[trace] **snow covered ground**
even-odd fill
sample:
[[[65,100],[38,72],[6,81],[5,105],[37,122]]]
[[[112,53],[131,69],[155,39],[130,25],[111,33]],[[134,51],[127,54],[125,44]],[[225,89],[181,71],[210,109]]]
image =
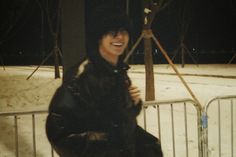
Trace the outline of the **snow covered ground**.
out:
[[[26,79],[36,67],[34,66],[7,66],[5,70],[0,66],[0,112],[20,111],[43,110],[47,110],[48,105],[52,96],[56,89],[61,83],[61,79],[54,79],[54,71],[53,67],[45,66],[41,67],[28,81]],[[203,107],[211,97],[225,95],[236,95],[236,65],[212,65],[187,65],[183,68],[179,65],[175,65]],[[184,106],[178,104],[173,107],[175,139],[176,144],[173,148],[171,113],[170,106],[160,106],[160,111],[161,129],[158,128],[157,123],[158,118],[154,118],[157,116],[156,108],[152,107],[148,108],[146,113],[147,117],[147,130],[158,137],[158,132],[161,131],[162,146],[164,151],[165,157],[173,156],[173,152],[178,157],[186,156],[186,146],[184,143],[184,138],[186,133],[184,127]],[[157,101],[169,100],[187,98],[193,99],[175,74],[171,67],[164,64],[154,66],[155,80],[155,93]],[[0,157],[10,157],[14,156],[14,119],[11,117],[0,117]],[[19,150],[20,156],[25,157],[32,156],[32,135],[31,131],[32,123],[30,116],[18,116],[19,146]],[[187,104],[187,124],[189,156],[192,157],[198,156],[197,131],[197,113],[192,104]],[[36,145],[37,149],[36,153],[38,157],[46,157],[50,156],[50,146],[47,141],[44,130],[45,118],[46,114],[36,115],[36,135],[37,141]],[[135,85],[139,86],[142,92],[143,100],[145,93],[145,74],[143,65],[133,65],[130,70],[129,75]],[[209,122],[212,126],[209,130],[209,134],[212,135],[209,139],[211,144],[209,147],[210,155],[215,157],[219,151],[218,146],[213,144],[218,142],[217,138],[218,132],[214,130],[218,123],[214,120]],[[230,129],[229,120],[230,122],[230,110],[222,108],[223,125]],[[230,146],[223,144],[222,156],[228,157],[230,151]],[[233,149],[236,150],[236,125],[234,125],[233,132]],[[227,136],[222,137],[222,141],[230,140],[231,136],[228,136],[228,129],[226,132],[222,131]],[[143,112],[138,118],[139,124],[143,126]],[[214,107],[210,117],[215,117]],[[236,107],[233,107],[233,113],[236,113]],[[236,121],[236,116],[233,116],[234,124]],[[233,156],[236,156],[235,151]],[[174,148],[176,151],[172,152]]]

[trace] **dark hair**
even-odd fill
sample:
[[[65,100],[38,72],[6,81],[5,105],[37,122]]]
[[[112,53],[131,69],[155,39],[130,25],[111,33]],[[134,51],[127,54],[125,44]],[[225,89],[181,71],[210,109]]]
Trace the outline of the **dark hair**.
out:
[[[97,7],[93,10],[87,16],[87,20],[86,24],[87,32],[86,40],[87,54],[89,58],[93,58],[98,52],[98,43],[101,38],[108,33],[112,31],[116,33],[120,31],[120,30],[124,30],[128,32],[129,35],[130,33],[130,26],[129,19],[125,12],[125,10],[117,6],[106,5],[102,5]]]

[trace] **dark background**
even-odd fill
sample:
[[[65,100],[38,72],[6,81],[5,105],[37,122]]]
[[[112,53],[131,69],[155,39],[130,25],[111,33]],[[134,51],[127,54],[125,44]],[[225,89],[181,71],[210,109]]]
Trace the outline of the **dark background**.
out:
[[[155,35],[160,41],[162,45],[168,52],[169,56],[173,56],[174,51],[178,45],[180,21],[179,16],[181,12],[185,8],[185,16],[190,19],[188,30],[185,35],[185,44],[198,63],[227,63],[236,52],[236,22],[236,4],[235,0],[173,0],[171,4],[162,11],[156,15],[152,27],[152,29]],[[0,5],[1,14],[0,33],[0,50],[1,64],[10,65],[29,65],[31,64],[38,65],[53,48],[53,43],[48,24],[46,14],[42,16],[40,6],[37,0],[1,0]],[[133,37],[130,43],[134,43],[139,36],[142,30],[143,16],[143,1],[139,0],[129,0],[129,14],[133,27]],[[48,9],[54,28],[56,23],[57,0],[48,0]],[[132,56],[132,63],[143,63],[143,47],[141,43]],[[166,61],[155,46],[153,46],[154,62],[157,63],[167,63]],[[86,13],[98,4],[98,1],[86,1],[85,5]],[[117,4],[126,7],[126,0],[113,0]],[[45,64],[53,64],[53,57],[50,57]],[[186,63],[192,63],[192,61],[187,53],[186,58]],[[176,64],[180,62],[180,55],[177,55],[175,59]],[[46,5],[46,0],[39,0],[45,7]],[[44,27],[44,34],[40,33]],[[236,63],[235,59],[232,63]]]

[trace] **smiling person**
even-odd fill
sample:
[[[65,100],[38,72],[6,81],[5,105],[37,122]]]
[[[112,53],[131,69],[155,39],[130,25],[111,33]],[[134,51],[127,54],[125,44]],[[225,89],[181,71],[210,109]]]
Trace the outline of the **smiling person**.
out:
[[[123,54],[128,44],[130,36],[130,29],[129,20],[122,10],[116,7],[111,7],[103,6],[96,9],[88,22],[89,26],[87,43],[88,57],[85,61],[74,67],[70,72],[73,77],[65,82],[59,87],[51,101],[49,108],[49,114],[47,118],[46,127],[47,136],[50,142],[60,157],[162,157],[161,147],[157,138],[147,132],[137,125],[136,118],[140,112],[142,107],[142,103],[139,89],[133,85],[127,74],[129,66],[122,61]]]

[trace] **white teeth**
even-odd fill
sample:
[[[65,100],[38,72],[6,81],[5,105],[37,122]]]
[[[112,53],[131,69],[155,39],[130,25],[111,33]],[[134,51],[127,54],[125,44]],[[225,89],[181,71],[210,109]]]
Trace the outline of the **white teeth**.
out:
[[[122,46],[123,44],[124,43],[116,42],[114,43],[112,43],[112,45],[117,46]]]

